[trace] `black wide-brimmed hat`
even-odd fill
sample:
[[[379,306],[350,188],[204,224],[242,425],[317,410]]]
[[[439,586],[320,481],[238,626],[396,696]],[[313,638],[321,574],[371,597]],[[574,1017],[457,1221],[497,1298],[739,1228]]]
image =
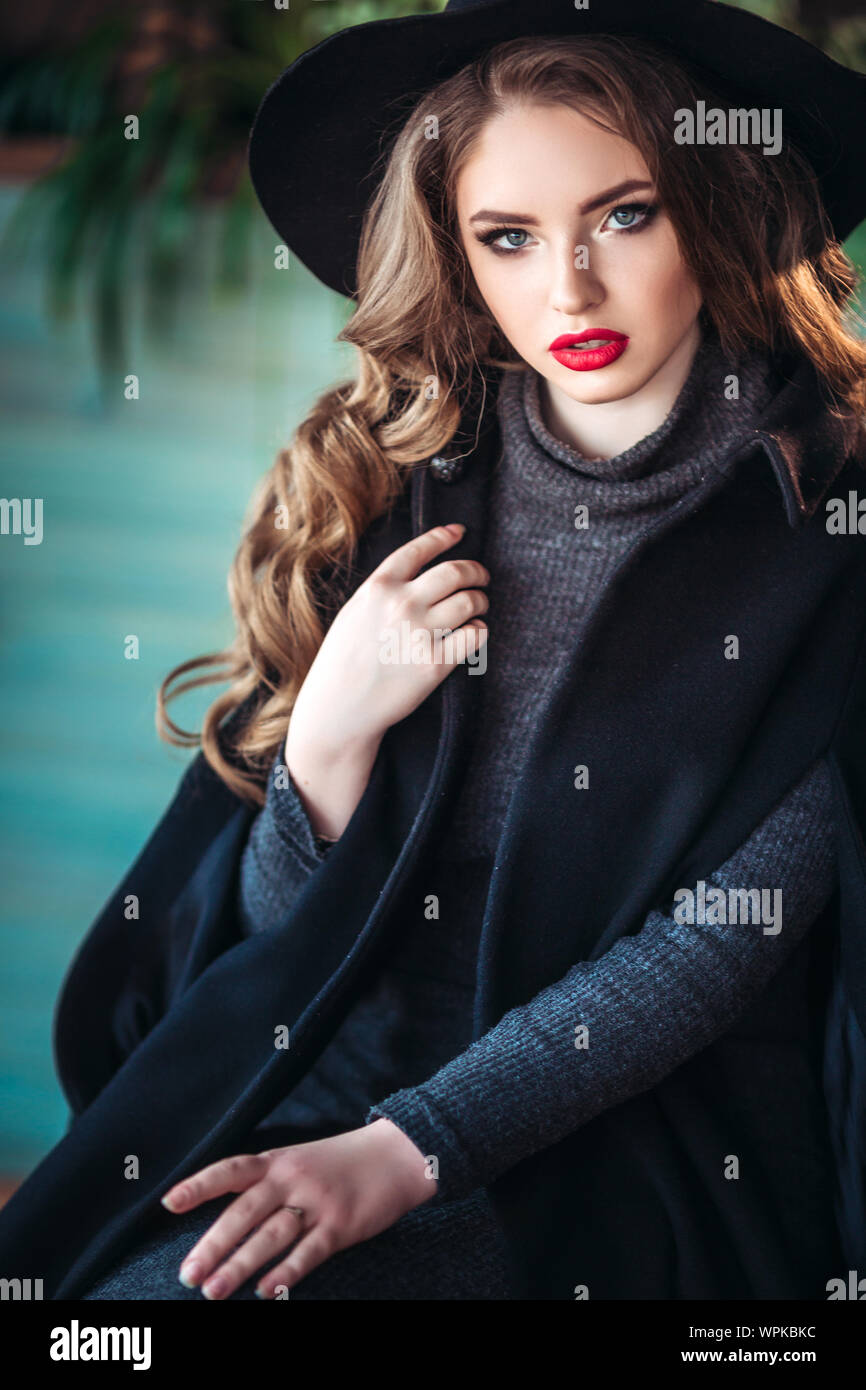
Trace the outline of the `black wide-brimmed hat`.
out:
[[[248,155],[253,186],[267,216],[289,249],[326,285],[353,298],[356,293],[356,265],[363,215],[382,172],[382,155],[417,102],[433,87],[500,42],[524,36],[611,35],[646,39],[664,46],[741,107],[782,109],[782,129],[811,161],[835,235],[843,241],[866,216],[863,133],[866,128],[866,76],[843,66],[795,34],[753,14],[716,0],[592,0],[586,9],[575,8],[573,0],[450,0],[442,12],[375,21],[344,29],[304,53],[277,78],[264,95],[251,130]]]

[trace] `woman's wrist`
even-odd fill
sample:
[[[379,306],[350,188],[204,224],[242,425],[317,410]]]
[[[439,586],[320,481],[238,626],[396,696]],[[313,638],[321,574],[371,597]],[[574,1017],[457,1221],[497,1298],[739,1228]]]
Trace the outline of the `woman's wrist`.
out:
[[[392,1121],[384,1117],[379,1117],[367,1126],[367,1132],[381,1144],[387,1159],[394,1169],[405,1190],[408,1210],[432,1198],[438,1190],[438,1182],[429,1175],[429,1165],[425,1156],[408,1136]]]
[[[341,836],[361,798],[369,780],[381,740],[349,742],[336,749],[321,742],[293,740],[289,732],[283,750],[287,768],[294,782],[320,848],[325,848]]]

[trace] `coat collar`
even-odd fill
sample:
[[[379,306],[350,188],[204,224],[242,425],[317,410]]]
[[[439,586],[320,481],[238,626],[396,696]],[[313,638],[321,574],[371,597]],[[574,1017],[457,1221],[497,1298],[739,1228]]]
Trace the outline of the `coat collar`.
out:
[[[804,526],[814,514],[847,461],[862,446],[860,422],[855,412],[845,408],[840,415],[832,414],[817,371],[810,359],[802,358],[763,414],[754,432],[754,439],[763,449],[771,465],[779,486],[788,522],[794,530]],[[742,456],[742,449],[737,449],[730,461],[735,462]]]

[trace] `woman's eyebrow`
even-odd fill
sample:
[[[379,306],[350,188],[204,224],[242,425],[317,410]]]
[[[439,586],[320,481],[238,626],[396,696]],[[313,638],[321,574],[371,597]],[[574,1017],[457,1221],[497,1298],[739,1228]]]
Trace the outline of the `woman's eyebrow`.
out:
[[[578,211],[583,215],[593,211],[610,201],[637,190],[652,187],[651,181],[632,179],[622,182],[579,205]],[[470,225],[477,222],[508,222],[534,226],[540,225],[538,219],[524,214],[498,211],[490,209],[481,209],[469,218]]]

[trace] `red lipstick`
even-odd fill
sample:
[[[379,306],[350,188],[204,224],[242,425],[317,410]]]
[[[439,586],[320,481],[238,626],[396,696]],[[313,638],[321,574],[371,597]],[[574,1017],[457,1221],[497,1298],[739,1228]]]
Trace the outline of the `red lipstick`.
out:
[[[549,350],[559,363],[573,370],[581,371],[592,370],[606,366],[619,358],[625,350],[629,341],[628,336],[603,328],[591,328],[577,334],[562,334],[550,344]],[[592,347],[578,347],[577,344],[592,342],[596,340],[603,340],[603,344]]]

